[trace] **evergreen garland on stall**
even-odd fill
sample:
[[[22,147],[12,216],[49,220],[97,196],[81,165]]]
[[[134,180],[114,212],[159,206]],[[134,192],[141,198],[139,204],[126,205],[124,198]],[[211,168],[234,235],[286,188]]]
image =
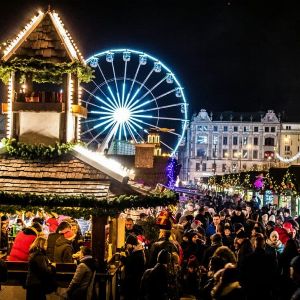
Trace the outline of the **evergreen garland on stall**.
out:
[[[176,204],[178,200],[177,194],[166,189],[163,193],[144,196],[128,195],[122,195],[111,199],[107,198],[99,199],[83,195],[77,196],[63,196],[47,194],[41,195],[30,193],[23,194],[17,193],[0,192],[0,213],[15,213],[18,211],[32,211],[36,212],[42,210],[46,212],[55,212],[61,215],[67,215],[71,217],[78,218],[82,217],[87,219],[92,215],[97,216],[106,215],[115,216],[127,209],[138,209],[172,205]]]
[[[4,138],[1,142],[5,147],[8,155],[14,157],[26,159],[43,159],[47,160],[56,158],[60,156],[68,153],[74,148],[75,144],[70,142],[61,144],[57,143],[53,146],[41,144],[36,145],[32,145],[19,142],[15,139],[8,139]]]
[[[24,78],[24,75],[30,75],[33,82],[40,83],[51,83],[58,84],[62,83],[63,75],[69,73],[76,74],[81,82],[90,82],[94,78],[93,71],[90,67],[78,61],[71,62],[55,63],[45,60],[34,58],[15,58],[12,60],[7,62],[1,61],[0,64],[0,78],[4,84],[7,84],[12,73],[17,71],[21,74],[21,78]]]

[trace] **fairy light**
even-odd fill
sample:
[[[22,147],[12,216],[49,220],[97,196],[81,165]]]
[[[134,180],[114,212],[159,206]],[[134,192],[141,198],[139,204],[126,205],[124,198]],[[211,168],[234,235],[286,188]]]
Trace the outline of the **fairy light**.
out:
[[[44,13],[40,11],[39,10],[38,15],[34,16],[29,23],[25,25],[24,29],[20,31],[16,38],[5,48],[3,52],[4,52],[3,60],[6,61],[7,61],[14,51],[13,50],[19,46],[23,41],[23,38],[34,30],[38,24],[42,19],[44,15]]]
[[[6,137],[9,138],[11,137],[12,125],[12,110],[13,92],[13,76],[11,76],[8,83],[7,101],[7,114],[6,131]]]
[[[72,58],[75,59],[79,60],[79,56],[80,57],[82,61],[83,58],[80,52],[75,46],[75,44],[72,39],[70,35],[66,29],[65,31],[64,25],[61,20],[57,13],[53,12],[49,12],[49,14],[58,32],[62,38]]]

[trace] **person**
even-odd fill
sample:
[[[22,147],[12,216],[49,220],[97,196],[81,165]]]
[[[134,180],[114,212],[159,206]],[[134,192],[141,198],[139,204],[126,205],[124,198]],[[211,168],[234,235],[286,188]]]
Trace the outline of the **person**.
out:
[[[47,240],[43,237],[37,237],[30,247],[29,253],[29,260],[28,271],[26,281],[26,300],[46,300],[46,294],[55,291],[56,287],[54,276],[54,266],[51,264],[46,255],[46,248]]]
[[[290,275],[293,280],[297,285],[298,287],[291,297],[291,300],[300,300],[300,256],[298,255],[291,260],[290,267]]]
[[[64,221],[62,221],[58,226],[56,230],[56,232],[51,233],[48,235],[47,246],[47,255],[50,261],[54,262],[54,251],[56,242],[59,237],[63,236],[63,232],[64,232],[67,230],[71,230],[71,226],[68,222]]]
[[[167,249],[162,249],[158,254],[157,258],[157,262],[154,267],[146,270],[143,275],[141,281],[141,299],[146,300],[167,300],[169,299],[168,295],[169,291],[168,280],[169,275],[168,270],[168,265],[171,260],[170,254]]]
[[[213,219],[212,224],[211,222],[207,228],[206,233],[206,235],[209,237],[216,233],[216,229],[217,227],[220,223],[221,222],[220,215],[216,214],[213,217]]]
[[[72,246],[72,242],[75,237],[74,233],[70,228],[66,228],[66,229],[59,231],[63,234],[56,240],[54,250],[54,262],[61,263],[72,263],[74,262],[73,258],[74,250]]]
[[[57,221],[58,215],[56,213],[52,212],[51,212],[49,217],[46,222],[47,227],[48,225],[49,233],[53,233],[56,232],[57,228],[59,224],[58,223],[58,219]]]
[[[31,227],[27,227],[18,233],[13,244],[11,251],[8,257],[8,261],[28,261],[29,255],[29,250],[31,245],[37,237],[41,234],[42,230],[42,226],[37,222],[34,222]]]
[[[65,298],[71,300],[88,300],[92,299],[93,290],[93,286],[96,269],[96,262],[92,256],[92,252],[90,248],[85,246],[82,246],[80,251],[79,262],[74,275],[67,289],[66,293]]]
[[[145,262],[146,264],[144,249],[142,244],[138,240],[136,236],[131,234],[127,236],[126,243],[126,257],[122,261],[124,265],[124,280],[123,284],[124,292],[124,300],[136,300],[139,298],[139,294],[136,288],[140,286],[142,276],[145,270]]]

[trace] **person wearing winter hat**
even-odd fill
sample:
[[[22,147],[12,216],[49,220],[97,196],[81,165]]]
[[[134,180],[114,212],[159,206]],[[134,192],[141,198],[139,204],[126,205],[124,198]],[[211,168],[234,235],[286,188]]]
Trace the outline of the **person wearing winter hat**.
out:
[[[268,222],[269,221],[270,221],[274,222],[275,225],[275,220],[276,220],[275,215],[270,215],[269,218]]]
[[[54,252],[54,262],[59,263],[72,263],[74,262],[73,255],[75,251],[72,245],[72,242],[76,235],[74,233],[71,229],[71,228],[66,227],[66,228],[59,231],[60,235],[62,236],[58,237],[55,243]]]

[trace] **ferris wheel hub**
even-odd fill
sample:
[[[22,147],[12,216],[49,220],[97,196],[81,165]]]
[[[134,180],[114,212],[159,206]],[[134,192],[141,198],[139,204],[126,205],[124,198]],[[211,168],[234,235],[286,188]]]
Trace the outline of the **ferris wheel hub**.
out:
[[[116,109],[113,115],[114,120],[118,123],[124,123],[129,120],[131,114],[129,109],[124,107],[121,107]]]

